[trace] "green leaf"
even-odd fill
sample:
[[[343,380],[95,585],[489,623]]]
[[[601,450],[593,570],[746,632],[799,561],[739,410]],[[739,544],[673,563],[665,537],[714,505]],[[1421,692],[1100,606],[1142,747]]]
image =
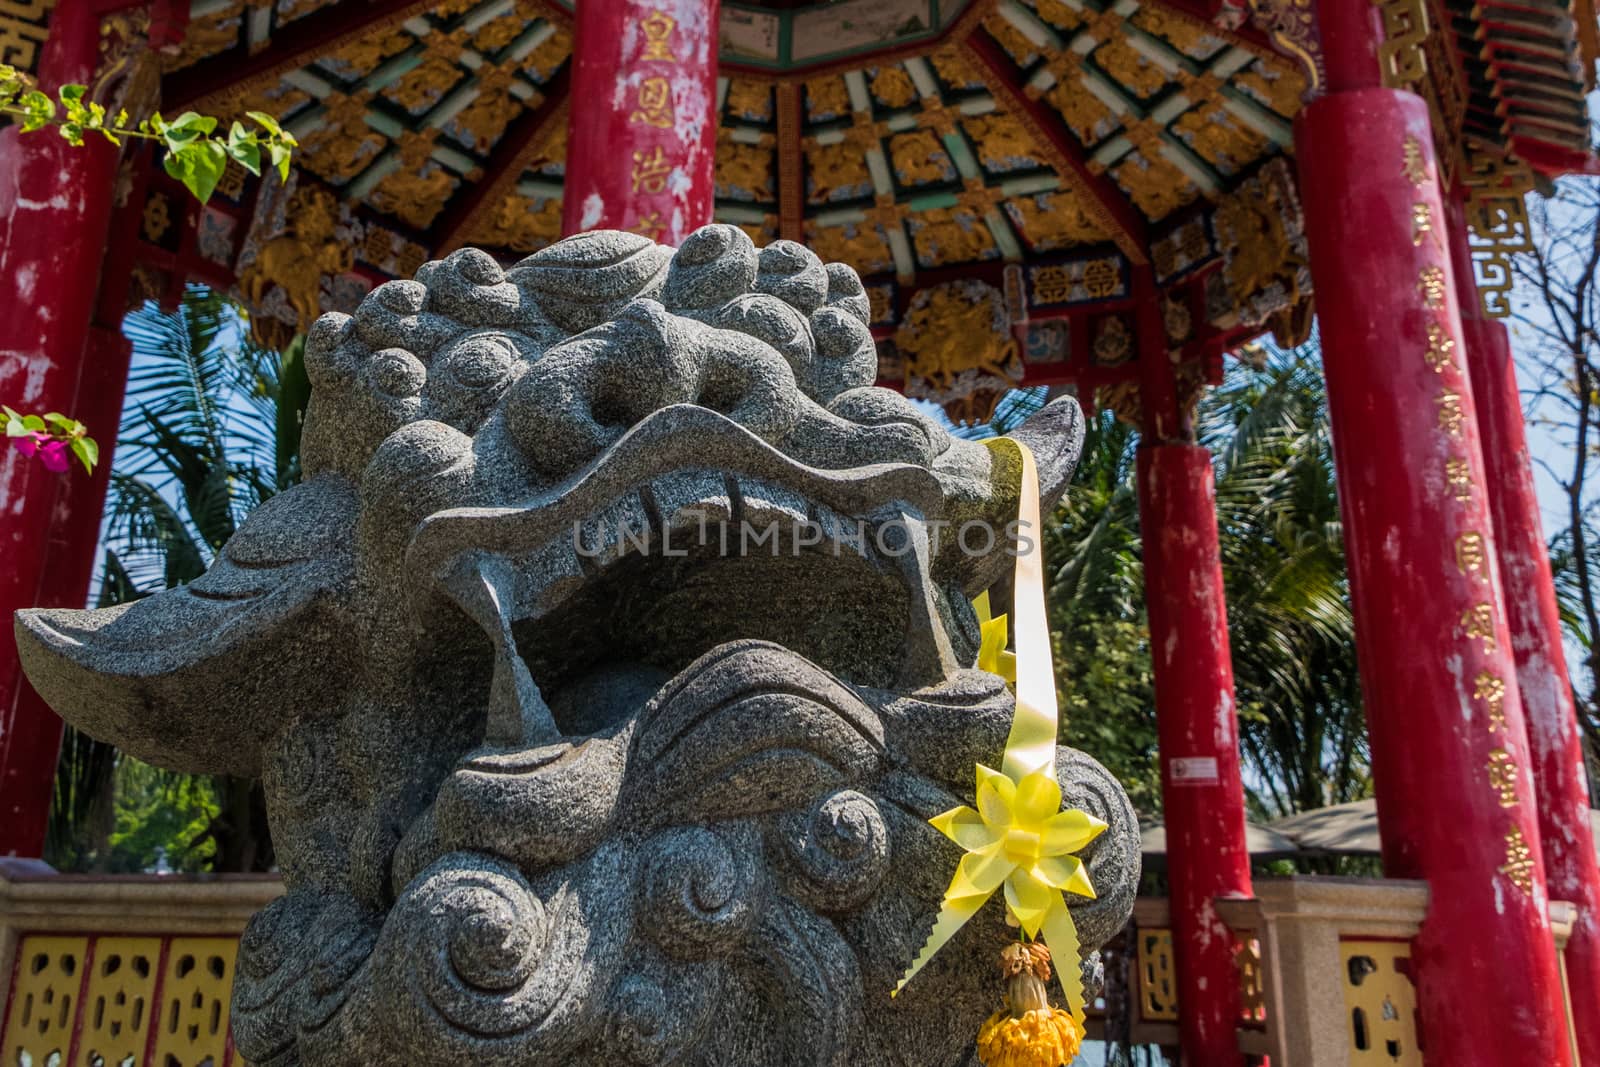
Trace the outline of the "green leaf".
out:
[[[290,149],[282,144],[274,142],[268,146],[272,166],[276,168],[282,181],[286,182],[288,180],[291,157]]]
[[[215,130],[218,120],[214,117],[206,116],[190,111],[182,114],[168,124],[167,133],[178,132],[185,133],[192,137],[200,135],[209,135]]]
[[[227,154],[252,174],[259,175],[261,162],[261,147],[256,135],[247,131],[240,122],[234,122],[229,132],[227,146]]]
[[[25,115],[22,127],[22,132],[30,132],[40,129],[52,121],[56,112],[55,102],[45,94],[36,90],[32,90],[22,96],[21,102],[25,110]]]
[[[88,473],[92,473],[98,461],[98,445],[92,438],[80,436],[72,439],[69,446],[74,455],[79,459]]]
[[[225,169],[228,153],[222,144],[207,139],[185,145],[174,154],[180,161],[181,173],[176,176],[202,204],[208,202]]]
[[[277,120],[269,114],[257,111],[248,111],[247,116],[274,136],[281,135],[283,131]]]
[[[32,432],[45,432],[47,428],[46,424],[42,418],[37,415],[30,414],[23,416],[22,421],[25,430]]]
[[[83,142],[83,126],[75,121],[68,121],[59,127],[60,136],[75,146],[81,146]]]
[[[60,428],[68,434],[81,434],[86,428],[83,424],[72,418],[56,412],[48,412],[43,417],[47,422]]]

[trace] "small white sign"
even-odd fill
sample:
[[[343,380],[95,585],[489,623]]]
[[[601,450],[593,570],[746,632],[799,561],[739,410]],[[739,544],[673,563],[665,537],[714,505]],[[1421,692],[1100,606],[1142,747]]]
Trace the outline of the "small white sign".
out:
[[[1202,785],[1215,784],[1219,781],[1217,761],[1215,757],[1178,757],[1170,761],[1170,780],[1173,784]]]

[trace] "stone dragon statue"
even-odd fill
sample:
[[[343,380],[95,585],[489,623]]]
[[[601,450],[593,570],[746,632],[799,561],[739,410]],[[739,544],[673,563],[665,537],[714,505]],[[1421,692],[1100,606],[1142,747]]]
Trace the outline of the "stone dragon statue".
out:
[[[196,582],[118,608],[19,612],[16,631],[30,678],[55,709],[87,731],[166,768],[262,777],[287,894],[255,917],[242,939],[232,1010],[236,1047],[256,1065],[464,1064],[957,1065],[969,1062],[977,1025],[997,1004],[996,954],[1013,937],[992,901],[897,999],[888,994],[926,936],[959,853],[926,819],[970,797],[973,763],[998,758],[1014,705],[1002,680],[975,668],[979,629],[969,599],[1009,571],[1005,540],[975,554],[948,532],[975,519],[1003,528],[1016,511],[1020,466],[1007,451],[953,438],[899,394],[873,386],[877,361],[860,279],[789,241],[757,249],[737,227],[702,228],[676,250],[618,231],[574,236],[503,270],[487,253],[466,248],[374,290],[353,315],[324,314],[305,351],[314,389],[303,434],[304,481],[259,507]],[[1083,854],[1099,898],[1071,898],[1092,979],[1098,947],[1126,922],[1138,874],[1138,828],[1124,792],[1093,759],[1063,748],[1058,760],[1065,801],[1111,824]],[[1016,432],[1037,454],[1046,504],[1062,493],[1082,443],[1082,415],[1062,398]],[[748,551],[729,551],[726,532],[748,527],[781,535]]]

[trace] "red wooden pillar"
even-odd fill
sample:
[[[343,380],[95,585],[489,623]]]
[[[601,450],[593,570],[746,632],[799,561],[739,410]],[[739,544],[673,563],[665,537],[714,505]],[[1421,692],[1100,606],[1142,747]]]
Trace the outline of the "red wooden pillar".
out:
[[[1457,200],[1449,210],[1450,233],[1463,319],[1464,362],[1468,366],[1484,455],[1485,488],[1493,520],[1500,579],[1527,732],[1548,890],[1551,898],[1575,903],[1580,911],[1565,952],[1565,966],[1581,1063],[1600,1066],[1600,877],[1589,819],[1590,800],[1580,731],[1562,640],[1562,628],[1530,461],[1513,356],[1506,326],[1481,314],[1473,278],[1464,219]]]
[[[1419,97],[1377,85],[1378,9],[1367,0],[1321,0],[1319,8],[1330,89],[1297,119],[1296,141],[1320,325],[1386,871],[1390,876],[1426,878],[1433,892],[1412,959],[1427,1061],[1450,1067],[1501,1067],[1512,1062],[1570,1067],[1560,980],[1551,932],[1523,715],[1501,590],[1471,387],[1461,359],[1463,340],[1427,108]]]
[[[667,244],[678,245],[693,230],[712,221],[716,129],[718,0],[609,0],[577,5],[567,160],[563,196],[563,229],[567,235],[599,228],[630,230]]]
[[[1213,906],[1217,896],[1249,897],[1252,893],[1226,608],[1215,511],[1215,482],[1209,451],[1193,443],[1186,409],[1177,399],[1157,294],[1147,279],[1140,277],[1139,337],[1144,425],[1137,457],[1140,523],[1155,690],[1182,1062],[1217,1067],[1242,1064],[1236,1038],[1241,1006],[1234,937]]]
[[[106,143],[94,142],[74,149],[49,130],[21,136],[14,125],[0,132],[0,402],[30,412],[60,411],[80,417],[104,446],[101,468],[92,480],[77,466],[60,475],[8,448],[0,456],[0,613],[6,637],[0,640],[0,855],[39,856],[42,847],[62,725],[24,680],[10,634],[10,620],[15,609],[38,604],[82,605],[99,533],[101,506],[127,366],[126,348],[119,337],[102,338],[89,357],[92,312],[113,197],[117,153]],[[59,0],[39,65],[42,87],[92,82],[97,58],[99,19],[86,0]]]

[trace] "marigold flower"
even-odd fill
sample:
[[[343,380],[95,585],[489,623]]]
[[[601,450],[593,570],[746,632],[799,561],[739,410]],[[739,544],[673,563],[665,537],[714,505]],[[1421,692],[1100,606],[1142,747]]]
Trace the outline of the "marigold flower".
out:
[[[1007,946],[1001,953],[1000,970],[1007,983],[1006,1009],[991,1016],[981,1027],[977,1041],[978,1056],[987,1067],[1066,1067],[1078,1056],[1085,1030],[1068,1012],[1049,1006],[1046,986],[1051,976],[1051,953],[1045,945],[1037,942],[1020,942]]]

